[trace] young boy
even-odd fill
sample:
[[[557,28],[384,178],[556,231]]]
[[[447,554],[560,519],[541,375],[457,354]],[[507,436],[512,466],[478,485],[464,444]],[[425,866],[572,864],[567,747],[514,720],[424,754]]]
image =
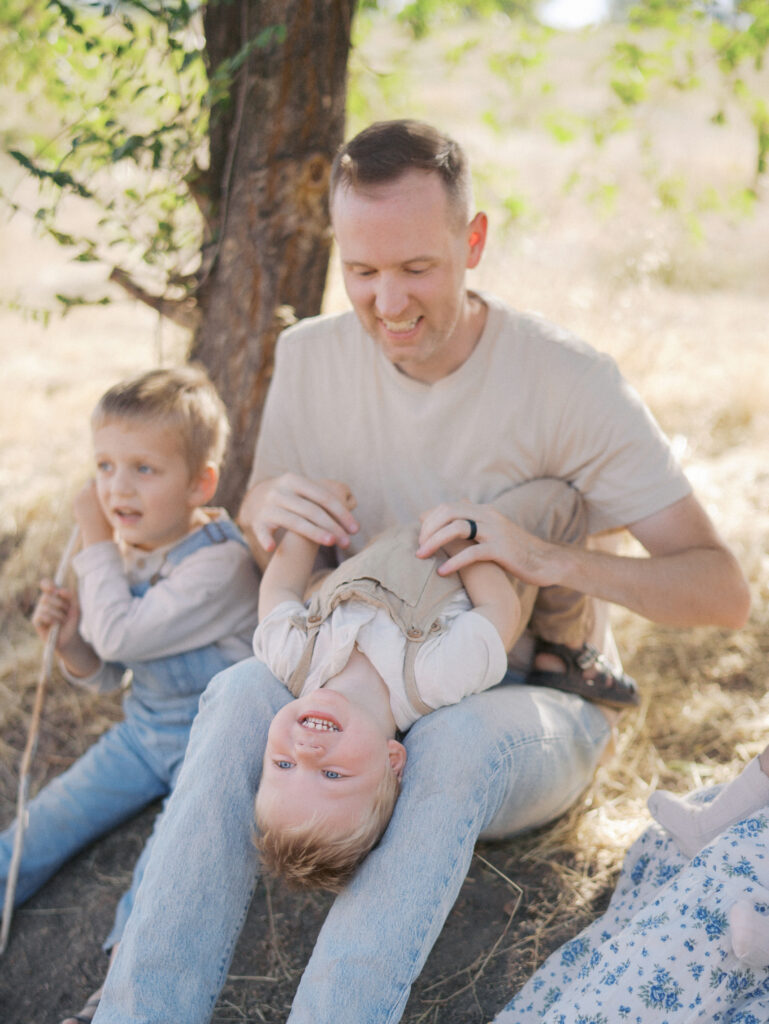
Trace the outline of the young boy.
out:
[[[129,668],[133,683],[123,702],[125,719],[107,732],[64,773],[46,786],[29,805],[15,904],[22,903],[81,848],[174,788],[200,695],[213,675],[250,654],[250,642],[257,619],[258,575],[245,540],[224,511],[205,507],[214,496],[229,431],[224,405],[200,368],[154,370],[111,388],[98,403],[91,420],[96,476],[77,496],[73,507],[83,546],[72,563],[78,579],[77,595],[44,579],[32,622],[43,639],[58,622],[57,655],[65,676],[73,683],[102,692],[118,688]],[[122,897],[105,950],[117,949],[142,873],[151,839],[138,861],[130,890]],[[0,879],[7,879],[16,826],[0,835]],[[86,1008],[68,1021],[88,1021],[94,1015],[100,993],[94,993]]]
[[[280,709],[269,729],[261,781],[256,800],[257,840],[264,866],[297,887],[320,886],[338,892],[386,828],[397,797],[406,753],[395,732],[407,730],[420,716],[501,682],[507,670],[507,653],[527,624],[533,588],[512,580],[493,561],[476,561],[455,576],[443,577],[436,571],[446,556],[417,559],[419,525],[389,529],[324,579],[307,606],[302,603],[317,553],[317,545],[289,532],[283,537],[264,574],[260,595],[260,623],[254,638],[254,652],[298,699]],[[534,512],[545,532],[567,534],[582,513],[580,496],[560,482],[548,480],[521,485],[502,498],[516,519],[531,518],[532,511],[546,505],[549,513]],[[542,600],[536,617],[539,629],[564,637],[585,636],[587,604],[582,596],[560,592]],[[630,678],[598,670],[590,680],[590,694],[611,702],[622,685],[635,697]],[[568,673],[547,672],[548,684],[573,689]],[[449,557],[472,541],[475,526],[470,521],[469,540],[447,546]],[[342,488],[339,495],[349,506],[352,501]]]

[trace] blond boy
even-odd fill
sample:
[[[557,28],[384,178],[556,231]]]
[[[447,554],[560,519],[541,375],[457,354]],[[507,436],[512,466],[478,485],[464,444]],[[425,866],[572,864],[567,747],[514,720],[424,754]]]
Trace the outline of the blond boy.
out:
[[[254,638],[254,652],[298,699],[280,710],[270,726],[256,806],[257,842],[265,866],[297,887],[321,886],[337,892],[386,828],[397,797],[407,752],[395,735],[407,731],[421,716],[497,685],[508,671],[507,654],[529,622],[552,648],[577,661],[590,648],[584,643],[591,623],[590,607],[581,595],[555,588],[542,592],[509,576],[494,561],[472,563],[458,573],[442,575],[440,565],[472,544],[477,529],[472,520],[464,520],[468,540],[449,542],[435,557],[418,558],[420,524],[388,529],[319,583],[306,607],[303,601],[319,546],[290,532],[283,537],[264,574],[260,598],[260,623]],[[532,480],[500,495],[497,501],[515,520],[564,543],[581,542],[582,501],[575,491],[557,480]],[[558,672],[536,663],[526,681],[572,691],[575,683],[594,700],[632,702],[636,696],[634,682],[602,661],[590,672]],[[352,500],[347,489],[328,481],[348,507]]]
[[[286,532],[265,572],[260,590],[260,624],[254,638],[254,651],[298,698],[278,711],[269,729],[260,785],[256,798],[257,842],[265,866],[299,888],[321,887],[338,892],[386,827],[396,802],[407,751],[396,737],[424,713],[500,682],[507,669],[507,651],[517,636],[521,615],[520,600],[504,571],[492,563],[477,563],[453,578],[440,578],[435,571],[446,555],[423,561],[416,558],[418,526],[388,531],[326,579],[309,611],[302,604],[319,546],[298,535]],[[457,554],[466,544],[455,541],[448,551]]]
[[[73,507],[83,546],[72,563],[78,580],[77,593],[44,580],[32,623],[42,638],[58,623],[57,655],[65,676],[76,685],[103,692],[117,688],[130,668],[133,683],[123,702],[124,717],[63,774],[46,786],[30,804],[15,903],[25,902],[75,852],[174,788],[200,695],[213,675],[248,655],[257,616],[258,575],[245,541],[224,511],[206,507],[214,495],[228,436],[226,412],[218,394],[202,370],[189,367],[149,372],[111,388],[98,403],[91,420],[96,477],[77,494]],[[104,949],[117,949],[146,861],[148,842],[136,866],[132,886],[122,899]],[[0,835],[0,880],[7,878],[15,826]],[[89,1021],[96,1011],[98,992],[71,1021]]]

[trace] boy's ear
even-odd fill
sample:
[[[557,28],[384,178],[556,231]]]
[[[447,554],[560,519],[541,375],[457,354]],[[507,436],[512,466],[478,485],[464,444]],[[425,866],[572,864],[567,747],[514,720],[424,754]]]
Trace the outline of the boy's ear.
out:
[[[407,757],[407,753],[405,747],[399,742],[394,739],[388,739],[388,755],[391,769],[399,780],[401,780]]]
[[[218,469],[214,463],[208,462],[192,482],[190,490],[190,502],[193,507],[200,507],[206,505],[212,500],[217,488],[219,477]]]

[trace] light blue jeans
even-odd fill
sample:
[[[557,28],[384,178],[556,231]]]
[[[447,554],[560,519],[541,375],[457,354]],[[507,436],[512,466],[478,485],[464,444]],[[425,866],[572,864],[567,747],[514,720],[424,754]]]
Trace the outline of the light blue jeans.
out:
[[[174,725],[148,733],[142,722],[124,721],[113,727],[67,770],[47,784],[29,804],[15,899],[16,906],[27,900],[68,860],[89,843],[134,815],[148,804],[169,792],[180,769],[190,727]],[[104,946],[107,950],[120,939],[147,856],[150,840],[137,863],[131,888],[121,899],[112,931]],[[0,835],[0,886],[4,891],[17,827],[15,823]]]
[[[542,825],[562,813],[588,785],[611,731],[606,718],[596,706],[570,695],[508,679],[501,686],[419,719],[405,738],[408,756],[403,789],[385,836],[332,906],[296,994],[289,1020],[294,1024],[375,1024],[400,1021],[411,987],[443,925],[467,873],[477,837],[501,838]],[[269,721],[291,696],[260,662],[250,659],[217,676],[203,694],[183,767],[158,831],[133,910],[95,1018],[95,1024],[193,1024],[210,1020],[255,888],[259,867],[252,839],[253,804]]]

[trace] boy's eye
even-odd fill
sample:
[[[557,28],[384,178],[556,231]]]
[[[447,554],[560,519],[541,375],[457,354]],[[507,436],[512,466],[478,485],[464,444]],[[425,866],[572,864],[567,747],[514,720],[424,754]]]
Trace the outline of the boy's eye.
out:
[[[145,464],[138,465],[138,472],[143,475],[147,475],[154,472],[154,468],[150,466]]]
[[[341,773],[331,770],[323,770],[323,773],[326,778],[334,780],[339,779],[343,777]]]
[[[280,769],[289,769],[293,766],[291,761],[284,760],[276,760],[273,764]]]
[[[102,473],[108,472],[112,469],[112,464],[106,460],[99,460],[96,464],[97,470]]]

